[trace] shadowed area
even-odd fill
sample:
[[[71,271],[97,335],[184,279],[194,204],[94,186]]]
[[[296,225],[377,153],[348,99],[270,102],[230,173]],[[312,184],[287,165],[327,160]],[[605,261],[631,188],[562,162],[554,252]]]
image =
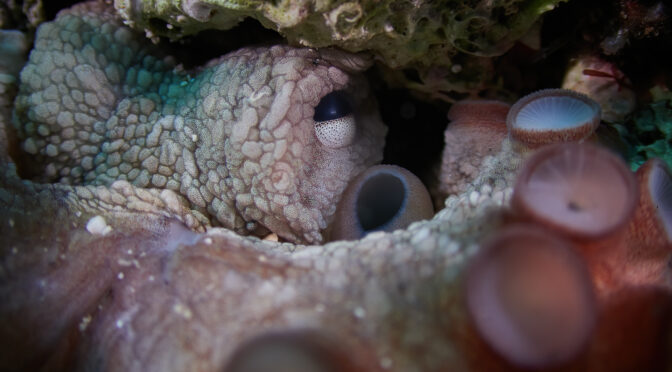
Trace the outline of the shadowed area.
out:
[[[392,175],[386,174],[379,174],[370,178],[362,187],[357,198],[356,209],[357,207],[357,216],[364,231],[372,231],[383,227],[394,218],[397,213],[402,213],[408,198],[406,189],[402,181],[398,178]]]

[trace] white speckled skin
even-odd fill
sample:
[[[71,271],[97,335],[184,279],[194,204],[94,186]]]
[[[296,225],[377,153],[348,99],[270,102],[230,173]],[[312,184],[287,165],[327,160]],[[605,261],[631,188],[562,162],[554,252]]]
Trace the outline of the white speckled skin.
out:
[[[195,210],[212,224],[229,228],[241,234],[262,233],[268,229],[291,241],[317,243],[322,240],[321,232],[331,220],[338,200],[349,179],[367,167],[381,161],[385,129],[369,96],[366,82],[355,74],[368,65],[362,58],[333,51],[320,51],[279,46],[268,48],[246,48],[226,55],[193,72],[184,71],[169,58],[156,57],[159,53],[140,36],[125,28],[103,4],[94,2],[78,5],[61,13],[56,20],[40,27],[29,62],[21,74],[21,84],[15,107],[15,122],[35,180],[80,185],[109,185],[120,179],[142,188],[167,189],[181,194],[188,202],[188,208]],[[346,90],[354,101],[357,135],[350,145],[336,149],[322,145],[315,136],[313,109],[323,96],[335,90]]]

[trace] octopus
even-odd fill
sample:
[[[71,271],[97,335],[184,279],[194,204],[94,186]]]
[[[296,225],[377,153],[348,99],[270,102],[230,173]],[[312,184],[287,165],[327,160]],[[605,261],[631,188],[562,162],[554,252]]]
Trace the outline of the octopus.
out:
[[[385,130],[363,77],[356,74],[371,64],[363,57],[330,50],[321,51],[278,46],[267,48],[245,48],[211,61],[196,71],[185,72],[169,58],[156,57],[149,43],[124,26],[109,6],[93,2],[76,6],[60,15],[57,20],[40,28],[29,62],[21,74],[21,84],[15,107],[17,131],[28,159],[23,168],[25,176],[40,182],[57,182],[75,185],[109,185],[116,181],[125,181],[141,188],[156,188],[173,191],[203,224],[222,226],[242,234],[264,235],[271,231],[292,242],[317,243],[322,241],[321,231],[330,223],[341,194],[351,178],[382,159]]]
[[[214,209],[195,202],[190,193],[205,198],[208,183],[199,184],[210,157],[218,153],[226,166],[251,161],[243,147],[256,133],[261,141],[265,122],[288,85],[269,88],[258,124],[238,133],[245,111],[214,110],[220,114],[230,113],[235,124],[210,122],[212,133],[193,120],[225,102],[235,102],[235,96],[220,101],[190,91],[239,58],[240,66],[276,67],[296,76],[337,76],[331,85],[312,95],[310,107],[318,107],[320,97],[346,90],[357,104],[358,89],[348,88],[349,76],[341,73],[357,59],[339,52],[298,50],[285,47],[244,49],[210,64],[183,84],[165,83],[163,79],[183,79],[188,75],[170,73],[141,77],[140,69],[133,76],[149,85],[98,85],[107,74],[93,66],[72,68],[75,84],[90,84],[87,89],[60,89],[42,74],[37,80],[22,81],[14,107],[15,118],[27,124],[17,131],[26,152],[34,145],[34,158],[17,163],[15,141],[7,115],[0,117],[0,365],[8,370],[185,371],[185,370],[242,372],[247,370],[327,371],[518,370],[478,337],[466,304],[465,263],[478,251],[484,236],[495,234],[506,225],[517,172],[525,158],[505,141],[500,150],[481,160],[479,171],[463,192],[446,197],[444,207],[432,218],[393,232],[376,232],[354,241],[301,245],[301,241],[318,242],[319,229],[296,230],[284,214],[267,213],[257,218],[223,195],[221,201],[235,217],[221,221]],[[606,301],[594,337],[576,359],[553,369],[590,371],[653,370],[669,361],[665,342],[670,330],[669,297],[662,296],[658,287]],[[362,157],[352,151],[385,132],[374,123],[368,141],[358,118],[351,146],[332,147],[317,139],[314,108],[301,113],[297,126],[310,124],[311,131],[288,132],[316,136],[299,140],[301,153],[321,154],[309,162],[297,161],[286,172],[301,172],[310,163],[337,165],[346,184],[351,173],[366,165],[353,160],[341,166],[328,156]],[[65,24],[106,30],[107,35],[119,35],[125,47],[137,43],[130,32],[95,3],[72,7],[40,31],[49,41],[36,41],[37,51],[56,41],[56,37],[76,38]],[[52,113],[48,99],[42,107],[28,102],[53,96],[72,99],[74,107],[86,106],[82,123],[93,120],[93,130],[77,130],[75,113],[59,107]],[[327,131],[325,143],[342,142],[352,123],[328,116],[322,121],[336,126]],[[297,243],[261,240],[247,224],[253,220],[282,236],[297,236]],[[124,158],[134,144],[158,159],[157,173],[149,173],[149,165]],[[160,172],[163,143],[181,150],[175,154],[174,169],[169,176]],[[217,97],[238,94],[236,88],[255,74],[228,75],[234,81],[222,94],[211,83],[206,90]],[[309,169],[295,178],[274,179],[271,172],[257,186],[283,182],[300,190]],[[101,113],[91,113],[87,104],[78,102],[71,92],[93,92]],[[177,88],[187,101],[182,107],[161,96],[161,86]],[[145,128],[126,136],[106,127],[105,122],[125,121],[125,127]],[[93,168],[87,169],[88,146],[96,144],[103,150],[102,160],[91,159]],[[60,127],[58,116],[72,114],[74,137],[67,138],[68,126]],[[101,58],[85,46],[80,58]],[[155,136],[146,124],[162,121]],[[191,155],[198,171],[196,177],[188,169]],[[227,130],[242,142],[223,139]],[[21,75],[41,67],[29,64]],[[77,71],[96,78],[77,79]],[[225,152],[226,146],[240,146],[237,151]],[[117,91],[128,96],[118,100]]]

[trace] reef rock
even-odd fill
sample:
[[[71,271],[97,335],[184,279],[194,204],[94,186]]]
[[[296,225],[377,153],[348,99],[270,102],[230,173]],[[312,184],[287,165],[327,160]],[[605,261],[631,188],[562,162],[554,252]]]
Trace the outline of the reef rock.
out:
[[[564,0],[525,1],[521,0],[470,1],[452,0],[435,2],[394,0],[337,2],[325,1],[233,2],[214,0],[167,0],[163,1],[115,0],[114,4],[119,13],[132,27],[147,31],[149,35],[167,35],[174,39],[208,29],[229,30],[247,17],[252,17],[268,28],[279,31],[291,44],[312,47],[336,46],[351,52],[370,51],[386,65],[394,69],[405,68],[417,69],[421,82],[406,80],[407,85],[415,89],[436,94],[441,91],[476,91],[491,71],[488,57],[500,55],[509,49],[517,39],[524,35],[540,16]],[[397,78],[406,79],[401,73]]]

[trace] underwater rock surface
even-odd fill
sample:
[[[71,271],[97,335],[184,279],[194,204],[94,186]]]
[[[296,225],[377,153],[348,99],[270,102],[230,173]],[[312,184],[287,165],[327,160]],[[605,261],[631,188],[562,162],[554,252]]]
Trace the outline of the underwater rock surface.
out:
[[[397,0],[375,1],[301,1],[285,0],[277,2],[231,2],[215,0],[171,0],[155,1],[133,0],[115,0],[114,5],[121,16],[134,28],[148,31],[150,35],[160,35],[178,38],[208,29],[229,30],[247,17],[255,18],[265,27],[279,32],[293,45],[312,47],[335,46],[351,52],[371,52],[387,66],[394,69],[412,68],[417,70],[422,84],[408,80],[407,84],[414,89],[436,94],[442,91],[477,91],[485,79],[489,77],[492,68],[487,57],[501,55],[511,47],[513,43],[527,32],[543,13],[549,11],[565,0],[545,0],[539,1],[517,0],[474,1],[450,0],[434,2]],[[396,78],[404,80],[403,73]]]
[[[17,1],[12,0],[8,1],[4,1],[0,6],[0,29],[17,29],[34,31],[37,26],[45,20],[44,9],[42,0],[29,0]]]

